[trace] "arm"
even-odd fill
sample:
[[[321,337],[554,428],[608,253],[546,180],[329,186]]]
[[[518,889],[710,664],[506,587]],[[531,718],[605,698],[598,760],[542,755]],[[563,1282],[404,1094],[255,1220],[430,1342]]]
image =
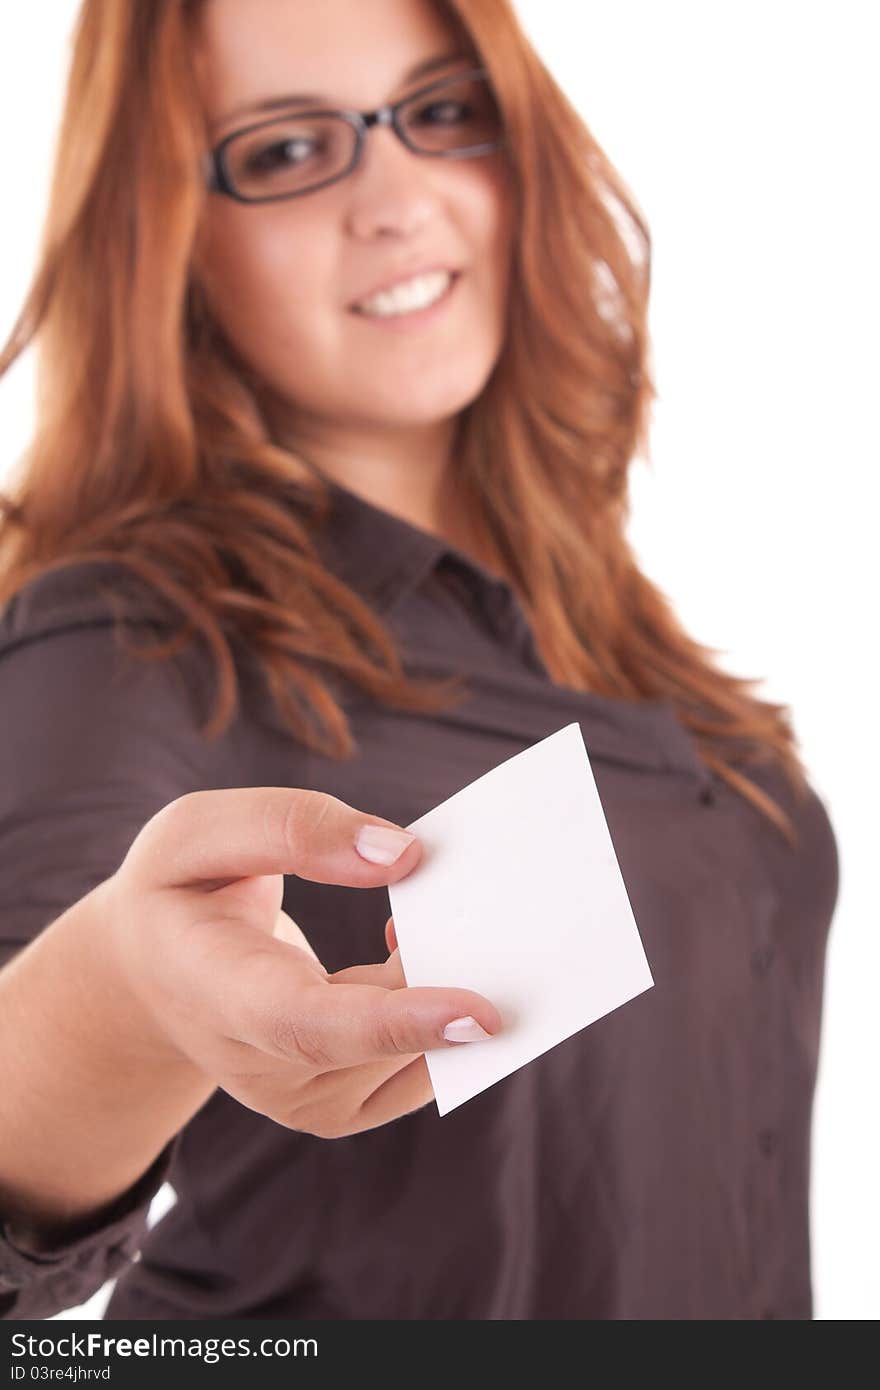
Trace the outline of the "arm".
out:
[[[6,1082],[0,1095],[0,1212],[6,1215],[8,1232],[21,1248],[42,1251],[94,1227],[147,1171],[167,1144],[214,1091],[214,1084],[193,1065],[167,1048],[167,1061],[161,1062],[161,1039],[151,1040],[149,1024],[115,972],[107,949],[102,885],[69,909],[0,972],[0,1050]]]
[[[66,573],[35,582],[4,610],[0,630],[0,952],[0,1054],[4,1083],[0,1097],[0,1314],[40,1318],[84,1300],[132,1257],[145,1226],[150,1201],[169,1172],[175,1134],[213,1091],[208,1079],[189,1065],[146,1063],[129,1025],[136,1014],[102,956],[98,886],[112,876],[140,829],[159,808],[192,788],[211,784],[196,711],[180,669],[127,656],[115,643],[110,612],[92,589],[78,589]]]
[[[65,866],[65,899],[69,900],[72,867],[104,865],[104,873],[7,967],[10,1064],[19,1070],[10,1119],[24,1135],[24,1149],[4,1148],[6,1190],[18,1219],[31,1222],[38,1241],[71,1219],[100,1220],[101,1204],[140,1171],[165,1137],[188,1119],[208,1094],[200,1086],[208,1077],[235,1099],[288,1128],[331,1139],[386,1124],[428,1103],[433,1094],[424,1052],[460,1044],[445,1031],[452,1020],[473,1017],[486,1038],[503,1025],[498,1009],[482,995],[456,986],[408,988],[395,949],[385,962],[361,964],[328,974],[300,928],[281,910],[285,873],[322,883],[373,889],[407,875],[420,861],[418,837],[317,789],[267,786],[201,788],[169,798],[169,786],[196,748],[176,697],[156,688],[145,702],[141,685],[166,678],[161,668],[140,668],[132,703],[107,690],[76,647],[66,680],[44,682],[52,719],[37,713],[36,682],[31,678],[18,690],[22,729],[60,742],[48,787],[26,808],[32,764],[11,758],[19,800],[7,819],[31,850],[23,864],[9,856],[3,868],[8,900],[34,917],[33,897],[55,867]],[[61,1307],[80,1300],[83,1289],[61,1282]],[[144,789],[161,792],[154,813],[143,818]],[[86,1178],[77,1170],[85,1157],[101,1166],[102,1173]],[[82,795],[95,773],[94,748],[102,776],[95,795]],[[53,837],[35,834],[41,820],[55,816]],[[158,704],[156,731],[145,750],[141,745]],[[79,763],[78,775],[59,779],[58,767]],[[107,816],[110,798],[120,799],[125,815]],[[52,643],[31,647],[43,666]],[[55,708],[73,688],[74,710]],[[395,853],[375,854],[377,834]],[[59,846],[59,836],[72,837],[73,855]],[[51,1136],[62,1121],[67,1127],[60,1145]],[[84,756],[82,739],[90,733],[95,747]],[[74,728],[77,708],[87,713],[81,730]]]

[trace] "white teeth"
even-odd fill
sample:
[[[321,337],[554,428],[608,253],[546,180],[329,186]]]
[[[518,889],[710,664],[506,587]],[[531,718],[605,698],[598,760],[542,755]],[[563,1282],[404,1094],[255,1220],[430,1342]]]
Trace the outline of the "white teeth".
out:
[[[447,271],[438,271],[417,276],[386,291],[382,291],[358,304],[356,308],[366,315],[387,316],[411,312],[425,308],[440,298],[450,284],[453,275]]]

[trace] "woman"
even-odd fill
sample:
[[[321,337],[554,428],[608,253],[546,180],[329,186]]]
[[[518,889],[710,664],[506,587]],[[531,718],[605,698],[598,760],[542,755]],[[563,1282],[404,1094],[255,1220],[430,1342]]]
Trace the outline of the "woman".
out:
[[[787,713],[715,666],[638,567],[625,536],[628,463],[647,436],[649,238],[626,188],[522,35],[508,1],[159,0],[148,8],[85,4],[80,19],[41,266],[2,366],[36,336],[42,350],[39,424],[2,531],[0,688],[7,713],[2,825],[7,1070],[17,1077],[6,1123],[28,1142],[0,1155],[6,1316],[42,1316],[81,1301],[121,1269],[106,1317],[501,1318],[809,1318],[808,1163],[825,945],[837,892],[836,842],[825,808],[804,777]],[[431,1105],[423,1050],[500,1030],[494,1002],[464,990],[405,990],[383,886],[418,867],[417,843],[371,868],[352,847],[365,822],[393,833],[499,762],[578,718],[656,987],[440,1119]],[[145,1236],[147,1203],[168,1176],[178,1205]],[[67,1167],[35,1140],[50,1129],[68,1149]]]

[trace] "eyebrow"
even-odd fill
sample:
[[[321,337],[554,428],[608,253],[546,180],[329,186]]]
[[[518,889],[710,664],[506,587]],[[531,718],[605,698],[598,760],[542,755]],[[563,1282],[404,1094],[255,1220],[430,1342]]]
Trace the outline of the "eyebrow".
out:
[[[232,121],[250,114],[287,108],[304,104],[335,105],[334,100],[326,95],[311,93],[275,95],[241,105],[213,123],[211,128],[215,132]],[[404,75],[399,86],[405,86],[450,64],[465,59],[470,59],[475,62],[473,55],[460,51],[432,57],[417,64]]]

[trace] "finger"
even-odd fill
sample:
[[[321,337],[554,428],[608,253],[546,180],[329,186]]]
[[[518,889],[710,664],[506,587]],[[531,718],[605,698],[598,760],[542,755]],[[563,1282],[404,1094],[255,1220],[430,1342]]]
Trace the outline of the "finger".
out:
[[[380,1126],[404,1114],[411,1113],[434,1100],[434,1092],[424,1055],[420,1056],[379,1084],[363,1103],[358,1113],[358,1129],[350,1132],[358,1132]]]
[[[272,931],[277,922],[283,899],[284,878],[282,874],[243,877],[213,888],[205,886],[212,898],[212,909],[220,915],[239,916],[244,923],[267,933]]]
[[[244,925],[270,934],[276,939],[297,947],[310,956],[325,977],[327,972],[299,925],[281,909],[284,879],[280,874],[243,878],[211,891],[211,909],[224,917],[239,917]]]
[[[324,1137],[342,1137],[381,1125],[428,1104],[435,1096],[423,1054],[325,1073],[313,1081],[308,1105],[297,1108],[294,1126],[313,1133],[308,1122],[313,1115]],[[251,1087],[239,1092],[234,1080],[231,1086],[224,1081],[224,1090],[253,1106],[254,1094]],[[276,1077],[264,1100],[266,1114],[277,1109]]]
[[[289,959],[300,953],[262,937],[266,949],[256,950],[239,964],[225,987],[225,997],[233,1004],[233,1036],[275,1056],[304,1059],[320,1071],[457,1045],[443,1038],[443,1028],[454,1019],[471,1015],[490,1036],[502,1028],[502,1017],[494,1005],[474,991],[444,987],[388,988],[374,984],[340,983],[331,986]],[[373,969],[390,974],[398,967],[387,962]],[[211,990],[224,992],[222,983],[214,981]]]
[[[385,938],[388,950],[391,952],[397,950],[398,944],[393,916],[388,919],[385,928]]]
[[[329,794],[309,789],[274,787],[252,787],[189,792],[164,807],[143,827],[126,855],[125,866],[129,872],[143,875],[150,886],[216,889],[246,877],[290,873],[314,882],[372,888],[400,880],[416,866],[421,856],[421,844],[412,833],[380,817],[367,815]],[[365,830],[371,842],[390,830],[406,844],[393,862],[372,863],[363,855],[378,853],[386,858],[395,850],[371,847],[361,839]]]
[[[264,1017],[267,1029],[280,1010],[283,997],[288,1009],[297,1007],[296,1000],[310,986],[326,987],[326,972],[307,942],[301,946],[290,927],[278,921],[279,937],[245,923],[237,910],[225,916],[193,914],[190,896],[177,889],[180,902],[169,915],[165,955],[174,963],[172,987],[161,991],[161,1003],[149,1003],[161,1027],[173,1033],[174,1039],[186,1038],[254,1040],[255,1018]],[[153,966],[149,952],[141,967],[149,974]],[[157,977],[161,980],[167,968],[159,961]],[[213,904],[217,899],[207,895],[203,902]]]
[[[299,948],[312,958],[325,977],[327,972],[299,925],[281,909],[284,884],[283,874],[243,878],[211,891],[212,909],[224,916],[239,917],[243,924],[271,934],[276,939]]]
[[[333,1095],[338,1095],[341,1106],[351,1114],[353,1099],[360,1095],[362,1104],[387,1081],[398,1072],[411,1066],[413,1062],[422,1062],[422,1090],[425,1102],[433,1097],[433,1091],[423,1053],[415,1054],[403,1054],[377,1062],[362,1063],[356,1067],[338,1068],[325,1073],[314,1081],[316,1102],[324,1109],[325,1105],[332,1109]]]
[[[384,962],[353,966],[328,974],[328,982],[332,984],[360,984],[375,985],[388,989],[396,989],[405,987],[406,983],[398,951],[395,950]]]
[[[315,961],[326,978],[327,971],[299,926],[292,918],[282,910],[279,910],[272,934],[274,938],[305,951]]]

